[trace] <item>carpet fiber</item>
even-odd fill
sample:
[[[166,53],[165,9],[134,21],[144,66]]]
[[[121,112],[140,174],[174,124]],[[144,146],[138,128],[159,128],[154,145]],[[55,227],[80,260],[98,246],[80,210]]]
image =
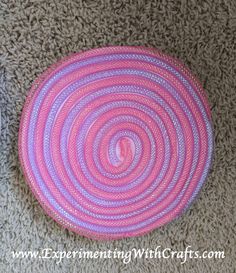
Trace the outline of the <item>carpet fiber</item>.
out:
[[[234,0],[198,1],[192,0],[172,1],[81,1],[64,0],[58,1],[30,0],[0,0],[0,174],[0,241],[1,245],[0,272],[86,272],[90,273],[97,272],[140,272],[144,273],[153,272],[220,272],[231,273],[235,272],[235,225],[236,175],[235,134],[236,103],[235,88],[236,48],[235,44],[236,28],[236,5]],[[70,53],[106,45],[142,45],[155,47],[182,60],[201,81],[207,93],[211,108],[215,135],[215,148],[213,165],[206,183],[196,201],[184,215],[170,224],[141,237],[105,242],[93,241],[63,229],[45,214],[25,183],[19,164],[17,142],[20,117],[26,96],[33,80],[51,64]],[[108,250],[155,249],[158,245],[163,249],[167,247],[177,251],[183,250],[190,244],[194,250],[225,250],[225,259],[189,259],[182,265],[178,259],[136,259],[125,265],[121,259],[64,259],[58,265],[55,259],[42,260],[38,259],[12,259],[11,251],[37,250],[44,248],[67,251],[80,250],[104,251]]]

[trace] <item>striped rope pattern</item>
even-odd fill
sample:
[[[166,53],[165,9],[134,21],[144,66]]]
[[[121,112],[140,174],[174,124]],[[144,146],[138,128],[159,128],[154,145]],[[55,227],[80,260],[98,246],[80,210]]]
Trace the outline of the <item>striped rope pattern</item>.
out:
[[[210,112],[205,95],[199,83],[180,62],[153,49],[138,47],[109,47],[91,50],[68,57],[50,68],[34,82],[23,111],[20,128],[19,143],[19,153],[24,173],[33,192],[47,213],[62,225],[80,234],[97,239],[113,239],[141,235],[174,219],[186,209],[196,196],[205,180],[210,167],[213,148],[213,141]]]

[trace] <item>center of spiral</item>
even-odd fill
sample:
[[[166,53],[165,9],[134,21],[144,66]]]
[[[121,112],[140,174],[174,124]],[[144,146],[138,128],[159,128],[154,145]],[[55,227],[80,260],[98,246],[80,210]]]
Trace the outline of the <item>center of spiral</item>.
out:
[[[124,163],[129,164],[133,159],[135,151],[135,146],[133,140],[127,137],[123,137],[119,139],[116,145],[116,153],[118,160],[119,158],[120,163]]]

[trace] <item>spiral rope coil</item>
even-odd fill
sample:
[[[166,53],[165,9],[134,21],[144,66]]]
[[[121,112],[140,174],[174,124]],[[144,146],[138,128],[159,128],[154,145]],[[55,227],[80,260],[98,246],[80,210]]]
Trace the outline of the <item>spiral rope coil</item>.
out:
[[[130,47],[126,46],[95,49],[73,55],[59,62],[50,68],[34,82],[24,108],[21,120],[19,139],[19,154],[24,173],[33,192],[47,213],[63,226],[80,234],[97,239],[115,239],[140,235],[169,222],[184,212],[196,196],[205,181],[211,163],[213,147],[213,137],[209,107],[203,90],[198,82],[180,62],[153,49],[141,47]]]

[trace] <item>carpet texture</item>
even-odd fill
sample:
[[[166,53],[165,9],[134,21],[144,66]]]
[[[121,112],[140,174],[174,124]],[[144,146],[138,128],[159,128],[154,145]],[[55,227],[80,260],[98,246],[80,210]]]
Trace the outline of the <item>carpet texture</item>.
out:
[[[236,97],[235,93],[236,55],[235,39],[236,35],[236,4],[235,0],[197,1],[193,0],[174,1],[81,1],[64,0],[58,1],[26,1],[0,0],[0,177],[1,181],[0,188],[0,272],[107,272],[163,272],[221,272],[230,273],[235,272],[236,215],[235,211],[236,189],[236,156],[235,151],[236,141]],[[173,56],[177,57],[185,63],[201,81],[207,93],[211,108],[215,135],[215,148],[213,165],[209,177],[198,198],[185,214],[173,222],[144,236],[108,242],[93,241],[63,229],[45,214],[25,183],[19,164],[17,142],[20,117],[26,96],[33,80],[51,64],[70,53],[106,45],[142,45],[156,47]],[[55,250],[69,251],[82,249],[87,250],[130,250],[134,248],[155,249],[158,245],[163,249],[167,247],[177,250],[183,250],[190,244],[194,250],[225,250],[225,259],[188,259],[184,265],[175,259],[136,259],[125,265],[121,259],[65,259],[57,265],[55,260],[23,259],[12,259],[11,251],[37,250],[49,247]]]

